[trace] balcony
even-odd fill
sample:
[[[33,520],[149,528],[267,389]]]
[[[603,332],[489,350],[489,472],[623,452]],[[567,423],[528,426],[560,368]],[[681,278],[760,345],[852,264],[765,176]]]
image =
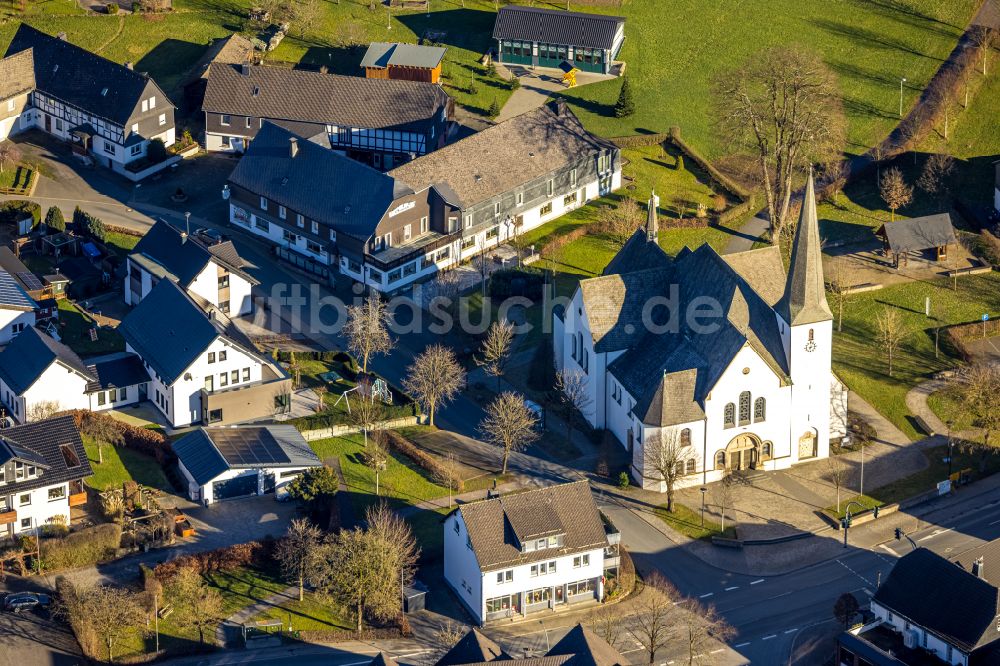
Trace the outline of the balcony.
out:
[[[16,522],[17,518],[16,511],[12,510],[4,510],[0,512],[0,525],[7,525]]]
[[[74,507],[83,505],[87,503],[87,496],[86,492],[79,492],[68,495],[68,502],[70,507]]]

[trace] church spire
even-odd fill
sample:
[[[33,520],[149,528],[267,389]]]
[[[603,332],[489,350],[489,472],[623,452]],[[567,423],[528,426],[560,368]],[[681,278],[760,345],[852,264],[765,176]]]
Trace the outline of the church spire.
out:
[[[832,320],[833,316],[826,299],[822,264],[821,247],[817,216],[813,174],[811,168],[809,175],[791,253],[789,270],[784,294],[779,307],[779,314],[792,326]]]
[[[651,195],[647,207],[646,235],[648,242],[654,243],[658,243],[658,229],[657,210],[660,198],[655,195],[655,190],[651,190]]]

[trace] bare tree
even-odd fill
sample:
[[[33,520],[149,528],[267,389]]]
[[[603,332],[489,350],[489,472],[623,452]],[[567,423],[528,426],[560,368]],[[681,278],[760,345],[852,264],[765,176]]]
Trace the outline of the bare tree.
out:
[[[434,480],[439,484],[449,489],[449,507],[452,507],[452,493],[456,492],[464,486],[463,469],[455,458],[453,453],[449,452],[444,458],[439,460],[434,472]]]
[[[320,16],[322,11],[318,0],[299,0],[294,7],[294,18],[298,26],[300,38],[304,36],[307,30],[311,30],[316,23]]]
[[[313,387],[313,391],[317,394],[316,412],[320,413],[324,411],[326,407],[325,396],[328,392],[328,387],[324,385]]]
[[[904,320],[898,309],[887,305],[876,316],[876,344],[887,356],[889,377],[893,377],[893,364],[895,354],[908,333]]]
[[[3,173],[6,165],[15,166],[22,158],[23,154],[20,147],[10,141],[4,141],[0,143],[0,173]]]
[[[464,635],[464,631],[462,625],[456,624],[449,618],[442,624],[438,628],[433,635],[433,641],[436,648],[436,654],[435,661],[437,661],[460,641]]]
[[[891,212],[891,221],[894,221],[894,217],[896,210],[907,205],[912,201],[913,193],[913,187],[906,183],[905,179],[900,169],[896,167],[892,167],[884,173],[880,182],[880,194],[883,200]]]
[[[950,180],[955,167],[955,159],[948,154],[933,154],[926,161],[920,176],[917,181],[917,186],[927,193],[937,198],[939,205],[943,204],[950,191]]]
[[[350,422],[362,431],[364,438],[364,449],[361,456],[363,464],[373,470],[375,477],[375,494],[379,495],[379,485],[380,473],[386,466],[388,459],[388,454],[384,437],[385,421],[385,409],[382,403],[371,396],[364,396],[355,401],[349,418]]]
[[[113,418],[97,414],[92,414],[83,420],[81,427],[81,433],[93,439],[98,451],[98,463],[103,464],[103,446],[107,445],[114,446],[121,446],[124,442],[124,434]]]
[[[849,290],[851,286],[848,272],[840,261],[836,261],[828,273],[830,277],[830,293],[838,314],[837,332],[842,332],[844,306],[850,295]]]
[[[297,581],[299,590],[299,600],[303,601],[305,581],[310,579],[316,574],[316,568],[322,563],[318,555],[323,536],[322,531],[304,518],[292,520],[283,538],[276,543],[275,558],[280,565],[284,576]]]
[[[380,488],[380,474],[386,468],[389,457],[389,452],[386,443],[386,433],[381,428],[372,432],[366,438],[365,445],[362,455],[362,460],[363,464],[374,472],[375,478],[375,495],[378,496]]]
[[[520,450],[538,438],[536,427],[538,419],[519,394],[507,391],[500,394],[486,409],[486,416],[480,424],[479,428],[485,441],[502,449],[502,474],[506,474],[510,454]]]
[[[965,448],[972,450],[978,449],[980,456],[980,471],[985,471],[988,457],[995,452],[992,439],[994,434],[1000,431],[1000,366],[986,362],[980,362],[965,369],[952,380],[951,384],[963,407],[974,418],[974,424],[983,430],[982,443],[966,443]]]
[[[435,344],[429,346],[417,356],[407,370],[407,374],[403,382],[404,389],[412,395],[428,413],[429,423],[433,427],[436,408],[452,400],[466,382],[465,372],[452,350],[440,344]]]
[[[632,629],[632,634],[645,650],[648,656],[648,663],[652,665],[656,660],[656,653],[670,642],[675,635],[675,629],[680,613],[674,602],[680,596],[672,585],[659,572],[654,572],[645,583],[643,591],[637,598],[633,606],[635,613]]]
[[[660,428],[658,433],[648,438],[645,443],[646,459],[648,464],[659,477],[661,482],[665,485],[667,498],[666,508],[668,512],[674,512],[674,499],[676,482],[684,475],[685,462],[691,455],[691,446],[682,446],[679,430],[675,428]]]
[[[969,32],[969,36],[972,42],[980,51],[981,66],[983,75],[987,75],[987,67],[990,51],[996,42],[997,32],[990,27],[982,25],[975,25]]]
[[[44,401],[33,402],[27,411],[26,420],[30,422],[45,420],[53,416],[57,413],[62,410],[61,402],[54,400],[42,400]]]
[[[348,350],[361,360],[363,372],[367,373],[367,364],[372,356],[388,353],[392,347],[392,341],[388,328],[388,315],[385,303],[380,298],[377,294],[371,294],[359,305],[352,305],[347,308],[347,319],[343,331],[348,340]]]
[[[859,603],[853,593],[849,592],[845,592],[838,597],[835,603],[833,611],[835,618],[844,625],[845,631],[849,628],[851,620],[855,617],[860,610]]]
[[[510,356],[512,343],[514,336],[514,325],[505,319],[496,321],[491,325],[481,345],[481,358],[476,358],[476,363],[481,366],[488,375],[496,377],[497,383],[497,393],[501,391],[501,379]]]
[[[615,207],[604,205],[599,209],[597,219],[597,228],[612,239],[617,245],[622,246],[644,222],[645,214],[636,200],[630,197],[624,197]]]
[[[621,608],[618,604],[611,603],[602,605],[592,611],[589,615],[587,624],[606,642],[613,647],[617,647],[625,635],[625,618]]]
[[[835,487],[837,499],[836,504],[838,514],[840,513],[841,501],[841,491],[847,480],[848,474],[848,469],[839,457],[831,455],[827,459],[827,477]]]
[[[735,488],[738,482],[735,476],[731,473],[727,473],[719,482],[712,487],[713,500],[720,509],[721,521],[720,531],[725,534],[725,524],[726,510],[732,508],[734,503]]]
[[[197,629],[200,644],[204,644],[206,630],[214,636],[215,629],[223,618],[223,600],[218,588],[209,586],[199,572],[192,567],[185,567],[180,569],[166,585],[175,601],[176,609],[175,622],[182,626]]]
[[[685,604],[685,612],[680,614],[678,631],[687,649],[688,661],[689,665],[701,663],[712,663],[715,659],[710,655],[716,644],[728,642],[735,634],[735,630],[723,619],[712,605],[704,606],[696,600],[692,599]]]
[[[146,616],[139,595],[127,589],[101,585],[96,585],[91,587],[76,591],[75,598],[67,603],[67,612],[81,623],[91,628],[95,635],[105,646],[109,663],[114,663],[114,647],[122,640],[139,629],[144,624]]]
[[[567,441],[572,443],[572,436],[576,420],[586,413],[593,403],[588,386],[588,381],[584,374],[578,370],[568,370],[564,369],[557,372],[555,386],[557,393],[556,404],[565,422],[567,431]]]
[[[838,87],[834,76],[818,55],[797,48],[773,47],[751,56],[743,65],[716,78],[713,84],[713,96],[722,131],[733,143],[751,151],[754,155],[767,203],[772,243],[778,243],[782,234],[792,221],[790,210],[795,174],[807,164],[826,162],[841,151],[845,142],[845,122]]]

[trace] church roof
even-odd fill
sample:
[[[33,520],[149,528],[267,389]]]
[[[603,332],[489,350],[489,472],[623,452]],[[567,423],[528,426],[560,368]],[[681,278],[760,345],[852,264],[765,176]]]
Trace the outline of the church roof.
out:
[[[782,260],[780,247],[773,245],[762,248],[722,255],[723,259],[772,307],[780,301],[784,293],[786,272]]]
[[[435,666],[455,666],[463,664],[482,663],[507,660],[511,659],[496,642],[486,636],[474,627],[464,636],[440,659],[436,662]]]
[[[653,192],[647,205],[647,220],[644,228],[637,229],[604,269],[602,275],[610,275],[666,267],[670,264],[670,258],[658,243],[658,231],[657,208],[659,199]]]
[[[801,325],[831,320],[833,316],[826,299],[823,272],[820,240],[813,177],[810,173],[804,196],[791,254],[789,272],[783,297],[778,306],[778,312],[789,325]]]

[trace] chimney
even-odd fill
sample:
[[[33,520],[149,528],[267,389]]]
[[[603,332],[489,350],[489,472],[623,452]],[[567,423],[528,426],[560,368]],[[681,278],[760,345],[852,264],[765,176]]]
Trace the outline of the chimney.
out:
[[[296,137],[289,137],[289,153],[291,158],[295,158],[297,154],[299,149],[298,145],[298,141]]]
[[[979,558],[972,562],[972,574],[980,579],[985,580],[984,559],[981,555]]]
[[[123,64],[129,70],[134,70],[134,66],[133,62],[130,61]]]
[[[250,64],[248,63],[243,63],[240,67],[240,71],[243,76],[249,76],[250,72]]]

